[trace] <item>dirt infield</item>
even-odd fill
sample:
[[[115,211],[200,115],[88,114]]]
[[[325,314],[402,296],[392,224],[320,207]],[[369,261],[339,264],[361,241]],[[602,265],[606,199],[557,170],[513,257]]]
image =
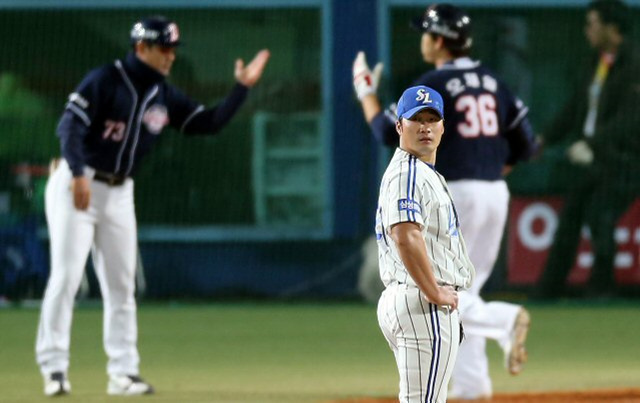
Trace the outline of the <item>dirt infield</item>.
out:
[[[640,403],[640,389],[634,388],[632,389],[600,390],[587,391],[563,392],[522,393],[512,394],[497,394],[491,399],[480,400],[483,403],[587,403]],[[327,403],[398,403],[398,400],[394,398],[359,398],[330,402]],[[449,399],[447,403],[469,403],[468,400]]]

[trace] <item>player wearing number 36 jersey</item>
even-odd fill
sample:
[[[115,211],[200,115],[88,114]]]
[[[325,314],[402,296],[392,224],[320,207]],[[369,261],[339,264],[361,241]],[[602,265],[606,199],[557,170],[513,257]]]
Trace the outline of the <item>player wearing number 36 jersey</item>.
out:
[[[495,77],[491,71],[478,62],[465,57],[452,60],[444,64],[437,69],[424,74],[415,84],[430,86],[443,95],[445,105],[450,105],[445,111],[445,135],[439,150],[438,169],[449,181],[465,179],[494,180],[501,180],[504,164],[513,165],[520,156],[517,151],[526,152],[526,148],[510,150],[509,143],[524,142],[527,137],[528,123],[526,119],[527,109],[520,100],[514,98],[507,88]]]
[[[414,27],[422,33],[420,47],[423,59],[437,68],[416,79],[413,85],[425,85],[439,92],[444,99],[444,120],[445,134],[439,147],[436,168],[448,182],[469,250],[469,255],[476,269],[476,278],[470,290],[460,293],[460,314],[468,337],[461,346],[458,361],[452,377],[451,397],[470,399],[491,397],[492,389],[485,348],[486,338],[495,339],[503,349],[507,368],[511,374],[518,374],[527,358],[524,346],[529,323],[528,313],[522,306],[501,302],[485,302],[480,296],[480,291],[490,275],[497,257],[507,215],[509,194],[503,175],[516,162],[527,159],[534,151],[534,138],[527,116],[528,108],[509,91],[503,82],[489,69],[469,57],[472,41],[470,16],[462,10],[449,4],[434,4],[427,8],[424,15],[414,21]],[[353,69],[354,86],[367,120],[370,124],[377,139],[386,145],[397,145],[393,110],[383,111],[375,94],[382,67],[379,63],[371,72],[368,67],[362,51],[355,59]]]
[[[526,159],[530,153],[530,146],[533,136],[527,116],[528,109],[519,99],[515,97],[498,77],[480,62],[465,56],[447,60],[416,80],[412,85],[424,85],[432,88],[442,95],[445,106],[444,117],[445,133],[438,151],[437,169],[449,182],[458,180],[471,179],[490,181],[502,179],[503,167],[513,165],[520,159]],[[394,146],[399,142],[394,132],[394,116],[388,112],[377,114],[371,122],[374,134],[383,143]],[[435,51],[431,44],[425,44],[423,52],[430,58]]]

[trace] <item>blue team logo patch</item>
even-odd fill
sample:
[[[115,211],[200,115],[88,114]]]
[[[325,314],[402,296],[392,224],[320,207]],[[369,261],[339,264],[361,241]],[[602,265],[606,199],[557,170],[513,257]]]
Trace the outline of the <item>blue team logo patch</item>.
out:
[[[398,210],[401,211],[413,212],[414,213],[421,214],[421,207],[419,203],[413,200],[409,199],[401,199],[399,200],[398,201]]]

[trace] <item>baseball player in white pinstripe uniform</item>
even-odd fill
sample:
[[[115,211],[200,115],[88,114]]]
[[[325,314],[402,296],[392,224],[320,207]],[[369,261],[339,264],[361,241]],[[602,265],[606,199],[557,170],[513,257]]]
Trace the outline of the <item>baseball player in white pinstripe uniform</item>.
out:
[[[475,270],[469,258],[460,229],[456,210],[445,180],[434,168],[437,148],[444,132],[443,115],[444,111],[442,98],[438,92],[426,86],[415,86],[404,91],[398,103],[396,129],[399,135],[400,146],[396,151],[382,179],[376,219],[376,231],[379,253],[380,275],[386,288],[380,298],[377,311],[379,324],[395,356],[400,376],[399,399],[401,403],[441,403],[446,401],[448,383],[454,367],[462,334],[458,311],[458,290],[470,288]]]

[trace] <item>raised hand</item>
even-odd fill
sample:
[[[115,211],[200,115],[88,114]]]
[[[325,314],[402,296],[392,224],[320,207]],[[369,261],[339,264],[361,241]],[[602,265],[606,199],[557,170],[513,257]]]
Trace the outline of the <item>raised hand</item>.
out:
[[[243,85],[248,87],[252,87],[258,82],[262,75],[267,62],[270,56],[270,53],[268,49],[264,49],[259,51],[250,63],[245,66],[243,59],[237,59],[235,63],[235,68],[234,75],[236,80]]]
[[[372,72],[367,63],[365,53],[361,50],[357,55],[353,63],[353,67],[352,71],[353,77],[353,83],[356,94],[359,100],[361,100],[368,95],[375,95],[378,87],[383,69],[383,65],[381,62],[377,63]]]

